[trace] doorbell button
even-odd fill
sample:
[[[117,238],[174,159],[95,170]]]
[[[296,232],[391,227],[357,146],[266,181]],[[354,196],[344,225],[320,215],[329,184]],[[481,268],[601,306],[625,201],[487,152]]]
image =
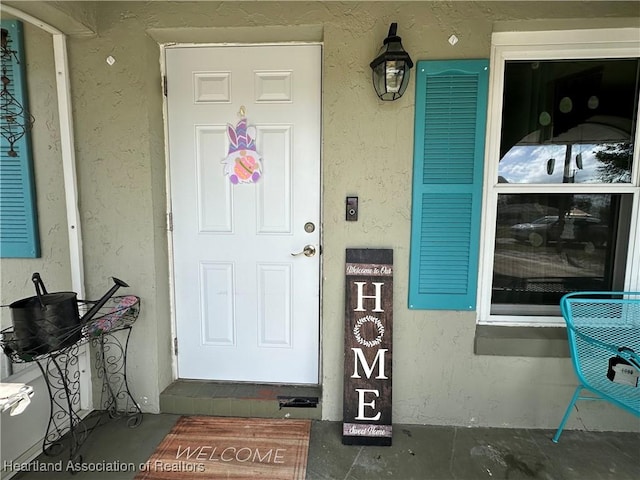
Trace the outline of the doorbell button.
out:
[[[346,221],[357,221],[358,217],[358,197],[352,196],[354,197],[346,197]]]

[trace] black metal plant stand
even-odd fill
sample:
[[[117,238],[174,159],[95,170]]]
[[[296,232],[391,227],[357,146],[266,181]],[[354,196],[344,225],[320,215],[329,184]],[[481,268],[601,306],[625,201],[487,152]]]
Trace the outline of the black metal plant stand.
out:
[[[132,428],[138,426],[142,420],[142,413],[139,406],[135,401],[129,390],[126,373],[126,356],[132,326],[127,326],[122,328],[124,338],[122,341],[112,333],[102,335],[91,341],[96,351],[96,364],[98,375],[103,380],[102,385],[101,409],[107,412],[111,418],[119,418],[123,416],[128,416],[127,425]]]
[[[43,443],[43,452],[48,456],[58,456],[65,450],[65,446],[69,446],[69,460],[74,463],[83,461],[79,451],[91,432],[109,419],[128,417],[127,424],[131,429],[136,427],[142,422],[142,413],[129,388],[126,373],[126,362],[128,346],[133,324],[139,314],[139,298],[131,297],[113,297],[101,310],[101,315],[78,327],[82,330],[80,340],[68,347],[41,355],[33,355],[18,348],[18,343],[12,328],[3,330],[0,342],[4,351],[14,363],[25,363],[36,362],[45,380],[50,401],[50,415]],[[83,421],[78,414],[80,403],[80,373],[78,357],[80,344],[90,343],[94,352],[95,368],[98,378],[102,379],[101,397],[98,414],[89,416]],[[90,307],[92,302],[83,302]]]

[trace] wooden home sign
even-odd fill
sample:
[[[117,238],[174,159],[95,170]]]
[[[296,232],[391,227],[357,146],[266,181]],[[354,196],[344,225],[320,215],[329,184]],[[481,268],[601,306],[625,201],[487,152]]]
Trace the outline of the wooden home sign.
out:
[[[392,445],[392,434],[391,404],[392,400],[392,345],[393,249],[346,249],[346,292],[343,430],[342,443],[352,445]]]

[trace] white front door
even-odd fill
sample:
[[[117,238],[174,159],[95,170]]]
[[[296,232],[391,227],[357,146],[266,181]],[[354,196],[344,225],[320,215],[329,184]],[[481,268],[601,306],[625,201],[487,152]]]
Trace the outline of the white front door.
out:
[[[317,45],[268,46],[167,47],[166,54],[170,184],[173,231],[173,266],[179,378],[280,383],[318,383],[319,339],[321,46]],[[222,163],[229,154],[235,157]],[[240,123],[243,112],[247,122]]]

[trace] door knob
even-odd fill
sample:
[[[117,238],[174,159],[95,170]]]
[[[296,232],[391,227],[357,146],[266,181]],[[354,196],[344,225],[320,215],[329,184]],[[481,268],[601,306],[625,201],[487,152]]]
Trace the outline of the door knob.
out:
[[[306,245],[301,252],[293,253],[290,254],[293,256],[298,256],[303,254],[308,257],[313,257],[316,253],[316,247],[313,245]]]

